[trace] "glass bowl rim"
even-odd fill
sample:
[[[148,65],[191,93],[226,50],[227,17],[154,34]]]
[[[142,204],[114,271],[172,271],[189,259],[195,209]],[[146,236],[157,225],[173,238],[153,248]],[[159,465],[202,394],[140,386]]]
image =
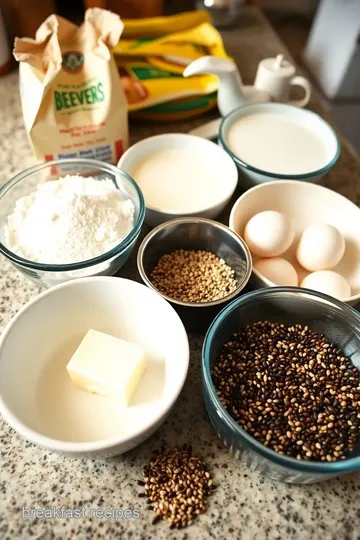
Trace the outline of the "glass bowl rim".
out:
[[[140,188],[132,177],[114,165],[98,160],[92,159],[66,158],[66,159],[47,161],[27,168],[14,176],[3,185],[0,189],[0,205],[3,196],[17,184],[24,179],[44,169],[55,166],[59,166],[69,164],[75,164],[87,166],[122,177],[133,186],[137,194],[139,202],[139,214],[133,227],[129,234],[118,244],[108,251],[96,257],[82,261],[66,264],[50,264],[31,261],[16,254],[9,249],[0,240],[0,252],[11,261],[19,266],[36,270],[50,272],[57,272],[72,271],[87,268],[106,261],[121,253],[130,246],[139,233],[145,217],[145,202],[142,192]]]
[[[241,427],[237,423],[225,409],[218,398],[212,379],[210,368],[210,349],[215,333],[219,327],[234,310],[241,304],[248,303],[260,300],[262,296],[272,296],[286,294],[309,296],[327,304],[331,304],[357,320],[360,327],[360,314],[352,307],[336,299],[322,293],[303,288],[293,287],[272,287],[267,289],[261,289],[250,292],[234,300],[220,312],[211,324],[205,336],[202,351],[202,375],[204,384],[203,393],[207,393],[210,399],[215,406],[222,423],[236,435],[246,446],[256,453],[279,465],[287,468],[309,473],[332,473],[336,472],[343,473],[359,470],[360,466],[360,456],[351,457],[340,461],[332,462],[311,461],[301,460],[280,454],[265,446]]]
[[[286,174],[274,173],[255,167],[244,161],[234,154],[227,145],[225,140],[226,136],[225,132],[227,127],[241,110],[254,107],[259,107],[267,109],[269,105],[275,105],[279,108],[285,110],[290,108],[299,110],[298,108],[292,105],[281,103],[259,103],[240,106],[233,110],[222,119],[219,128],[218,140],[220,145],[232,158],[237,165],[247,170],[270,178],[286,180],[297,180],[306,179],[322,175],[328,171],[337,161],[340,155],[341,148],[338,136],[332,127],[318,114],[308,109],[300,109],[301,111],[314,117],[318,120],[325,124],[334,137],[336,142],[336,150],[334,155],[328,163],[319,169],[300,174]]]
[[[237,296],[246,286],[250,278],[252,270],[252,259],[250,251],[247,245],[241,237],[236,232],[226,225],[220,222],[215,221],[208,218],[198,217],[181,217],[163,222],[148,232],[142,241],[138,249],[137,256],[137,267],[139,274],[145,285],[160,295],[169,302],[178,306],[196,308],[207,308],[220,305],[228,302]],[[225,231],[228,237],[233,237],[242,248],[244,252],[246,263],[246,271],[242,280],[237,286],[235,290],[227,295],[220,299],[209,302],[185,302],[171,297],[163,293],[153,285],[147,272],[145,271],[143,261],[145,252],[148,250],[150,241],[154,239],[162,230],[175,225],[185,224],[186,223],[190,224],[195,223],[204,223],[208,225]],[[178,248],[174,247],[174,251]]]

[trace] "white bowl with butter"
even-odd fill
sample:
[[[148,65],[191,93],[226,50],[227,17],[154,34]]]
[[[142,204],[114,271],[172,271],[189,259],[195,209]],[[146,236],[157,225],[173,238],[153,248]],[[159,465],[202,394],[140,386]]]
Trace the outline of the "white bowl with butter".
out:
[[[119,168],[130,175],[137,182],[143,193],[146,206],[146,214],[145,221],[152,227],[175,218],[184,217],[197,217],[214,218],[219,215],[229,201],[237,185],[238,176],[236,166],[228,154],[216,144],[208,140],[188,134],[164,134],[147,138],[130,147],[123,155],[118,164]]]
[[[243,188],[247,189],[266,182],[278,180],[298,180],[314,183],[318,183],[322,177],[336,162],[340,153],[340,147],[336,134],[329,124],[316,114],[308,110],[289,105],[278,103],[262,103],[244,106],[234,110],[222,120],[219,132],[219,144],[233,159],[240,171],[239,180]]]
[[[37,445],[67,456],[82,458],[104,458],[123,453],[143,442],[162,424],[180,393],[187,375],[189,359],[189,346],[184,326],[173,308],[162,297],[141,284],[121,278],[98,277],[78,279],[56,286],[30,301],[7,325],[0,339],[0,412],[8,423],[24,438]],[[77,376],[85,377],[91,361],[97,360],[96,356],[86,358],[89,352],[103,349],[103,363],[108,366],[99,373],[93,370],[90,390],[99,391],[101,395],[88,392],[76,385],[70,377],[67,367],[89,329],[112,336],[114,344],[108,343],[108,338],[103,335],[104,345],[93,337],[83,351],[85,358],[75,360]],[[114,391],[122,392],[122,382],[117,380],[123,371],[125,379],[130,375],[124,370],[112,368],[110,361],[114,354],[131,356],[136,369],[142,369],[143,373],[134,373],[136,388],[127,387],[130,392],[124,403],[100,384],[103,376],[108,387],[113,372]],[[115,338],[134,344],[130,351],[120,343]],[[137,349],[144,352],[147,367],[144,371],[142,354]]]

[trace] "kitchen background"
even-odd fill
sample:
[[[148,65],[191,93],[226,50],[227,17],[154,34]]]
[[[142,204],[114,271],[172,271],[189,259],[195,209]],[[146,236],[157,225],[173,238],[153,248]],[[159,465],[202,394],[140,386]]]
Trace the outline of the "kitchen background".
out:
[[[360,155],[360,67],[360,0],[349,0],[342,2],[334,0],[145,0],[45,0],[30,2],[26,0],[3,0],[2,7],[6,30],[10,41],[15,35],[32,37],[36,29],[47,16],[54,12],[78,22],[82,21],[84,9],[88,7],[102,7],[118,13],[125,18],[146,17],[179,12],[199,8],[209,9],[213,13],[215,24],[229,24],[237,18],[241,18],[241,9],[244,4],[256,5],[262,8],[300,66],[318,89],[323,105],[331,114],[334,121],[353,146],[355,151]]]
[[[150,300],[159,305],[160,300],[153,290],[148,275],[152,274],[151,261],[157,262],[165,243],[163,234],[154,238],[153,219],[164,220],[168,209],[161,204],[159,212],[149,212],[148,196],[144,195],[145,203],[135,188],[132,197],[137,209],[137,220],[132,229],[133,242],[120,243],[119,256],[103,259],[103,263],[84,268],[85,255],[83,249],[92,247],[98,229],[103,230],[104,222],[92,219],[93,202],[88,203],[89,217],[84,226],[72,227],[73,218],[77,216],[73,203],[65,207],[70,211],[61,212],[66,222],[60,220],[57,197],[51,198],[54,203],[53,209],[44,201],[39,212],[31,212],[37,225],[35,230],[26,225],[26,219],[19,219],[26,229],[31,249],[41,245],[40,238],[48,239],[49,255],[38,257],[38,270],[34,271],[33,260],[21,259],[16,268],[11,258],[12,254],[0,238],[1,263],[0,268],[0,331],[10,321],[12,316],[38,295],[41,287],[50,287],[55,282],[75,277],[64,260],[82,259],[79,264],[79,275],[110,274],[118,277],[108,280],[113,284],[106,294],[100,283],[108,283],[107,278],[93,278],[78,294],[56,296],[51,288],[43,298],[55,299],[43,304],[36,300],[19,313],[10,333],[14,347],[3,347],[4,339],[0,345],[0,455],[0,540],[8,540],[36,538],[43,540],[73,538],[92,540],[96,538],[131,538],[135,540],[154,538],[161,540],[185,540],[191,538],[226,540],[230,538],[261,540],[276,540],[284,538],[295,540],[348,540],[358,538],[360,510],[356,495],[360,490],[360,475],[354,471],[360,467],[358,458],[339,463],[329,463],[342,450],[343,442],[332,446],[335,455],[326,454],[323,466],[306,462],[301,471],[283,465],[280,452],[273,467],[271,460],[263,459],[260,452],[242,452],[243,435],[237,439],[231,434],[231,439],[221,425],[213,430],[204,406],[204,398],[211,395],[202,387],[202,349],[204,333],[214,316],[213,308],[219,310],[224,298],[214,306],[195,307],[191,305],[180,306],[190,310],[186,328],[190,347],[190,363],[185,332],[179,322],[174,330],[168,330],[171,308],[166,302],[162,303],[164,311],[158,311]],[[167,173],[161,164],[161,174],[153,175],[162,182],[157,190],[150,181],[150,191],[163,201],[163,184],[174,193],[173,187],[180,187],[180,197],[175,197],[177,216],[189,210],[190,203],[202,204],[205,197],[214,196],[213,206],[206,207],[206,215],[219,220],[194,231],[191,219],[189,226],[191,241],[186,247],[192,249],[212,250],[218,245],[220,250],[213,254],[223,257],[230,244],[232,261],[242,259],[228,266],[230,271],[240,269],[239,284],[240,292],[252,273],[258,296],[252,298],[259,310],[255,320],[268,319],[267,299],[274,289],[264,289],[265,279],[255,267],[253,273],[249,255],[241,237],[250,221],[256,224],[259,215],[268,216],[267,210],[284,225],[280,242],[297,248],[291,226],[292,222],[300,239],[310,224],[325,225],[325,230],[332,230],[336,236],[331,256],[341,257],[337,283],[347,288],[345,293],[341,289],[341,296],[347,298],[352,305],[360,300],[360,238],[358,234],[360,227],[360,163],[345,139],[341,140],[341,151],[331,127],[327,125],[328,116],[314,94],[309,103],[309,110],[290,107],[296,115],[308,119],[309,130],[302,131],[305,150],[297,142],[300,138],[287,135],[286,128],[278,146],[277,159],[270,159],[287,175],[291,173],[282,169],[286,160],[297,167],[306,167],[306,182],[269,182],[266,174],[267,168],[259,164],[264,174],[258,177],[239,164],[239,186],[236,166],[228,153],[212,142],[199,138],[191,138],[188,158],[176,152],[178,162],[174,164],[173,158],[165,160],[170,169]],[[232,20],[239,19],[233,28],[222,31],[220,42],[237,62],[245,85],[253,84],[259,62],[265,58],[272,59],[279,55],[290,61],[289,50],[306,75],[320,91],[324,101],[335,117],[337,111],[349,110],[352,120],[346,125],[343,112],[337,121],[343,133],[349,137],[353,129],[352,145],[360,150],[356,139],[357,123],[355,120],[357,79],[356,64],[360,0],[346,0],[334,2],[325,0],[319,2],[301,1],[276,2],[268,0],[237,2],[223,1],[219,8],[219,0],[203,0],[163,2],[151,0],[99,2],[59,0],[55,6],[47,0],[0,0],[9,36],[8,60],[13,36],[33,36],[36,28],[53,11],[80,24],[86,7],[97,5],[118,11],[123,17],[167,13],[199,7],[205,7],[213,12],[215,24],[231,24]],[[26,414],[29,409],[26,396],[36,395],[40,406],[32,408],[40,413],[35,420],[44,431],[51,428],[69,428],[77,435],[84,427],[89,430],[106,428],[113,415],[104,413],[102,421],[96,421],[101,410],[97,408],[97,401],[92,401],[94,414],[82,407],[83,417],[79,420],[71,398],[66,397],[61,381],[65,381],[71,393],[78,391],[67,376],[66,364],[73,351],[63,353],[66,342],[72,340],[85,333],[90,328],[99,329],[135,343],[144,343],[142,331],[149,339],[162,359],[158,346],[166,345],[166,358],[176,369],[162,369],[155,361],[147,376],[156,378],[157,384],[148,384],[149,379],[143,379],[143,388],[152,394],[161,393],[164,372],[172,375],[175,383],[170,398],[174,400],[181,391],[172,413],[155,435],[145,443],[137,446],[149,433],[138,426],[137,420],[128,423],[129,429],[137,429],[140,436],[134,438],[123,436],[124,443],[103,445],[101,435],[92,435],[95,460],[73,459],[53,454],[59,447],[57,439],[50,440],[48,447],[52,452],[38,447],[38,441],[42,442],[42,431],[36,431],[31,443],[24,442],[27,432],[13,423],[10,414],[6,423],[6,409],[1,405],[7,398],[10,404],[9,410],[18,408]],[[180,444],[192,445],[194,454],[201,457],[209,468],[210,480],[217,488],[209,502],[208,512],[195,520],[188,531],[170,531],[166,522],[157,522],[147,506],[142,477],[142,471],[162,445],[171,448]],[[0,173],[0,187],[10,179],[11,190],[2,190],[2,214],[6,220],[23,190],[27,194],[44,179],[56,175],[49,163],[40,165],[42,173],[34,172],[29,180],[27,168],[34,164],[34,157],[29,144],[19,98],[19,81],[16,63],[12,62],[11,73],[0,79],[0,161],[2,165]],[[130,97],[127,108],[124,93],[111,90],[118,82],[118,75],[115,67],[112,85],[107,95],[116,102],[121,102],[119,107],[120,121],[112,108],[106,107],[104,119],[110,118],[117,128],[115,136],[108,131],[100,140],[92,141],[94,123],[91,117],[69,125],[70,129],[83,126],[82,138],[89,144],[89,149],[81,140],[81,145],[75,140],[56,143],[57,129],[52,117],[46,124],[40,117],[36,151],[43,162],[45,157],[51,159],[52,153],[78,152],[87,156],[94,151],[97,155],[118,157],[122,150],[122,141],[127,139],[127,126],[123,121],[129,107],[142,101],[135,98],[145,96],[138,90],[144,88],[139,84],[134,92],[130,83],[126,88]],[[112,169],[117,178],[123,178],[122,170],[132,172],[140,161],[139,145],[151,145],[155,138],[159,141],[150,153],[157,149],[174,149],[170,132],[182,140],[190,130],[203,126],[205,122],[216,120],[217,110],[210,110],[201,117],[178,118],[184,109],[179,108],[180,114],[167,123],[161,124],[157,115],[165,112],[156,108],[151,121],[131,116],[130,141],[129,151],[123,154],[119,169]],[[325,313],[322,308],[329,305],[323,301],[307,304],[309,308],[295,300],[290,292],[292,321],[303,322],[312,329],[313,321],[318,321],[323,332],[323,321],[328,325],[330,338],[334,340],[333,328],[341,335],[352,353],[360,350],[357,337],[354,342],[347,329],[357,336],[355,330],[360,328],[360,314],[353,310],[350,321],[344,315],[334,318],[332,304]],[[27,519],[29,510],[49,506],[56,508],[109,508],[140,509],[141,519],[124,520],[76,519]],[[85,104],[103,103],[92,84],[93,93],[81,87],[82,52],[69,47],[64,54],[63,66],[73,72],[72,77],[80,76],[77,84],[80,91],[72,92],[71,105]],[[267,155],[273,158],[272,146],[274,123],[264,131],[264,117],[260,116],[261,134],[265,133],[266,139],[259,140],[258,136],[245,136],[257,161]],[[67,117],[70,97],[60,85],[54,92],[54,100],[50,100],[50,115],[55,108]],[[342,422],[342,416],[322,415],[311,428],[323,425],[326,439],[335,425]],[[302,283],[306,268],[299,264],[296,271],[288,260],[280,258],[281,268],[290,272],[292,281]],[[27,97],[27,110],[36,114],[37,106],[30,87],[23,83],[22,97]],[[168,227],[171,232],[167,235],[169,250],[175,250],[180,246],[173,220]],[[298,428],[306,424],[297,417],[295,424],[290,417],[297,446],[303,435]],[[62,271],[53,270],[40,261],[50,261],[53,246],[57,251],[54,264],[61,263]],[[284,482],[315,482],[337,475],[338,471],[351,473],[319,484],[293,485]],[[318,255],[328,243],[321,240],[310,244],[310,254]],[[53,241],[54,236],[48,222],[54,226],[62,222],[61,244]],[[147,422],[148,400],[146,392],[138,418]],[[215,396],[208,400],[212,418],[219,422],[221,417],[215,408]],[[315,183],[318,179],[310,174],[314,171],[324,172],[324,168],[328,173],[324,176],[324,187]],[[216,430],[223,440],[230,441],[231,450],[241,461],[232,458],[217,436]],[[246,181],[250,183],[256,179],[260,181],[260,187],[242,193]],[[106,164],[91,174],[102,179],[105,171],[109,175]],[[233,235],[233,231],[240,232],[235,248],[233,242],[228,244],[227,235]],[[260,239],[267,238],[263,231],[274,231],[266,224],[258,229]],[[90,59],[85,75],[91,77],[87,72],[96,69],[96,58]],[[102,458],[128,448],[128,452],[119,458]],[[42,377],[38,376],[42,371],[41,360],[48,362],[50,367]],[[309,159],[321,159],[323,167],[309,166]],[[85,457],[81,443],[73,450],[76,456]],[[194,79],[178,77],[175,83],[192,84]],[[78,234],[82,239],[81,250],[75,250],[75,257],[72,246],[78,244]],[[227,205],[224,196],[220,198],[218,188],[226,187]],[[61,175],[68,173],[68,164],[61,162]],[[351,419],[346,432],[358,430]],[[81,286],[81,280],[73,280],[68,287]],[[62,376],[53,375],[53,366],[58,366]],[[1,54],[1,30],[0,26],[0,76],[3,65]],[[170,59],[176,57],[177,49],[167,52]],[[181,390],[188,362],[189,370],[183,390]],[[341,390],[341,401],[334,401],[336,407],[343,404],[343,390]],[[204,80],[217,84],[217,80],[205,75]],[[203,150],[192,149],[196,139]],[[302,444],[302,452],[316,451]],[[136,55],[144,44],[137,40]],[[54,352],[54,358],[60,358],[59,365],[50,361]],[[123,321],[132,332],[123,333]],[[210,364],[204,361],[210,382]],[[112,24],[107,22],[105,30],[107,37]],[[292,159],[293,153],[298,147],[298,159]],[[76,168],[77,172],[89,174],[86,169]],[[161,90],[169,91],[169,83],[165,83]],[[221,325],[228,325],[228,319],[221,318]],[[314,443],[316,450],[322,450],[323,445]],[[94,396],[87,392],[83,392],[90,401]],[[255,263],[264,265],[264,259],[257,259]],[[125,80],[127,71],[122,69],[121,76]],[[36,311],[38,305],[45,305],[44,310]],[[326,403],[321,392],[318,396],[322,403]],[[62,441],[67,445],[68,437],[65,433]],[[209,101],[205,100],[199,102],[204,108]],[[162,406],[162,419],[168,409]],[[197,41],[202,32],[194,31]],[[245,297],[239,296],[240,309]],[[239,321],[239,311],[234,312],[234,317]],[[198,157],[204,174],[199,172]],[[227,144],[228,138],[224,132],[223,142]],[[352,288],[347,281],[347,276],[352,279]],[[145,287],[139,285],[141,280],[149,286]],[[204,309],[204,314],[198,315],[198,309]],[[210,92],[215,107],[214,91]],[[107,248],[100,244],[103,255]],[[70,422],[63,422],[69,413]],[[101,453],[97,443],[100,436]],[[284,146],[291,143],[290,151]],[[231,99],[225,99],[226,104],[230,104]],[[104,325],[101,317],[108,319]],[[196,325],[203,327],[196,332]],[[119,288],[119,294],[111,291]],[[229,328],[235,328],[230,320]],[[288,50],[283,46],[283,41],[287,44]],[[345,238],[349,249],[345,249]],[[280,34],[280,40],[273,28]],[[224,224],[230,224],[229,231]],[[265,303],[259,300],[265,296]],[[160,134],[160,139],[152,136]],[[151,427],[158,428],[154,422]],[[214,30],[212,35],[219,36]],[[248,320],[242,315],[242,321]],[[18,181],[19,172],[22,180]],[[301,256],[303,264],[307,264]]]

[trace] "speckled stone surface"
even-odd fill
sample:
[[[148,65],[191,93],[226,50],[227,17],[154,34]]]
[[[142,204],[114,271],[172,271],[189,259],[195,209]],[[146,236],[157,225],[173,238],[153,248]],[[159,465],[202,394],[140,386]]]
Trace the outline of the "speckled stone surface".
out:
[[[12,540],[33,538],[41,540],[77,538],[82,539],[190,539],[284,539],[353,540],[360,537],[360,474],[309,486],[295,486],[277,483],[261,477],[230,456],[221,444],[207,420],[201,394],[200,369],[202,337],[191,336],[191,364],[185,387],[169,419],[151,439],[127,454],[104,462],[72,460],[52,454],[24,441],[0,419],[0,538]],[[204,457],[211,467],[218,488],[210,501],[208,513],[200,517],[189,530],[170,532],[165,522],[151,526],[152,513],[145,510],[144,499],[137,498],[138,488],[135,480],[141,476],[141,468],[161,445],[173,445],[191,442],[195,452]],[[33,162],[23,125],[18,96],[18,80],[15,72],[0,81],[0,184],[4,183],[14,174]],[[225,42],[229,52],[237,59],[245,83],[252,82],[258,61],[263,57],[285,52],[282,44],[257,9],[250,9],[244,13],[239,29],[225,32]],[[1,329],[25,303],[39,293],[39,289],[21,275],[2,257],[0,261],[0,323]],[[139,509],[139,519],[113,521],[104,519],[63,519],[23,520],[22,507],[30,508],[61,507],[70,508],[85,506],[87,512],[91,508]],[[360,167],[349,148],[343,145],[341,158],[324,183],[360,203]],[[132,124],[132,141],[156,132],[186,131],[204,119],[189,124],[155,127]],[[134,277],[134,265],[131,261],[121,272],[121,276]],[[314,100],[311,107],[319,110]]]

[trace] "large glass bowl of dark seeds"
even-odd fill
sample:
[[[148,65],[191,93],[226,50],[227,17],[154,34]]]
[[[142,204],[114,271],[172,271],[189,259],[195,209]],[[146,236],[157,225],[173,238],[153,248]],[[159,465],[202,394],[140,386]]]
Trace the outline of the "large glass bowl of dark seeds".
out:
[[[360,469],[360,314],[348,305],[320,293],[304,289],[288,287],[275,287],[252,292],[234,301],[219,314],[210,327],[204,342],[202,367],[205,404],[215,430],[233,455],[261,473],[274,479],[294,483],[313,483]]]

